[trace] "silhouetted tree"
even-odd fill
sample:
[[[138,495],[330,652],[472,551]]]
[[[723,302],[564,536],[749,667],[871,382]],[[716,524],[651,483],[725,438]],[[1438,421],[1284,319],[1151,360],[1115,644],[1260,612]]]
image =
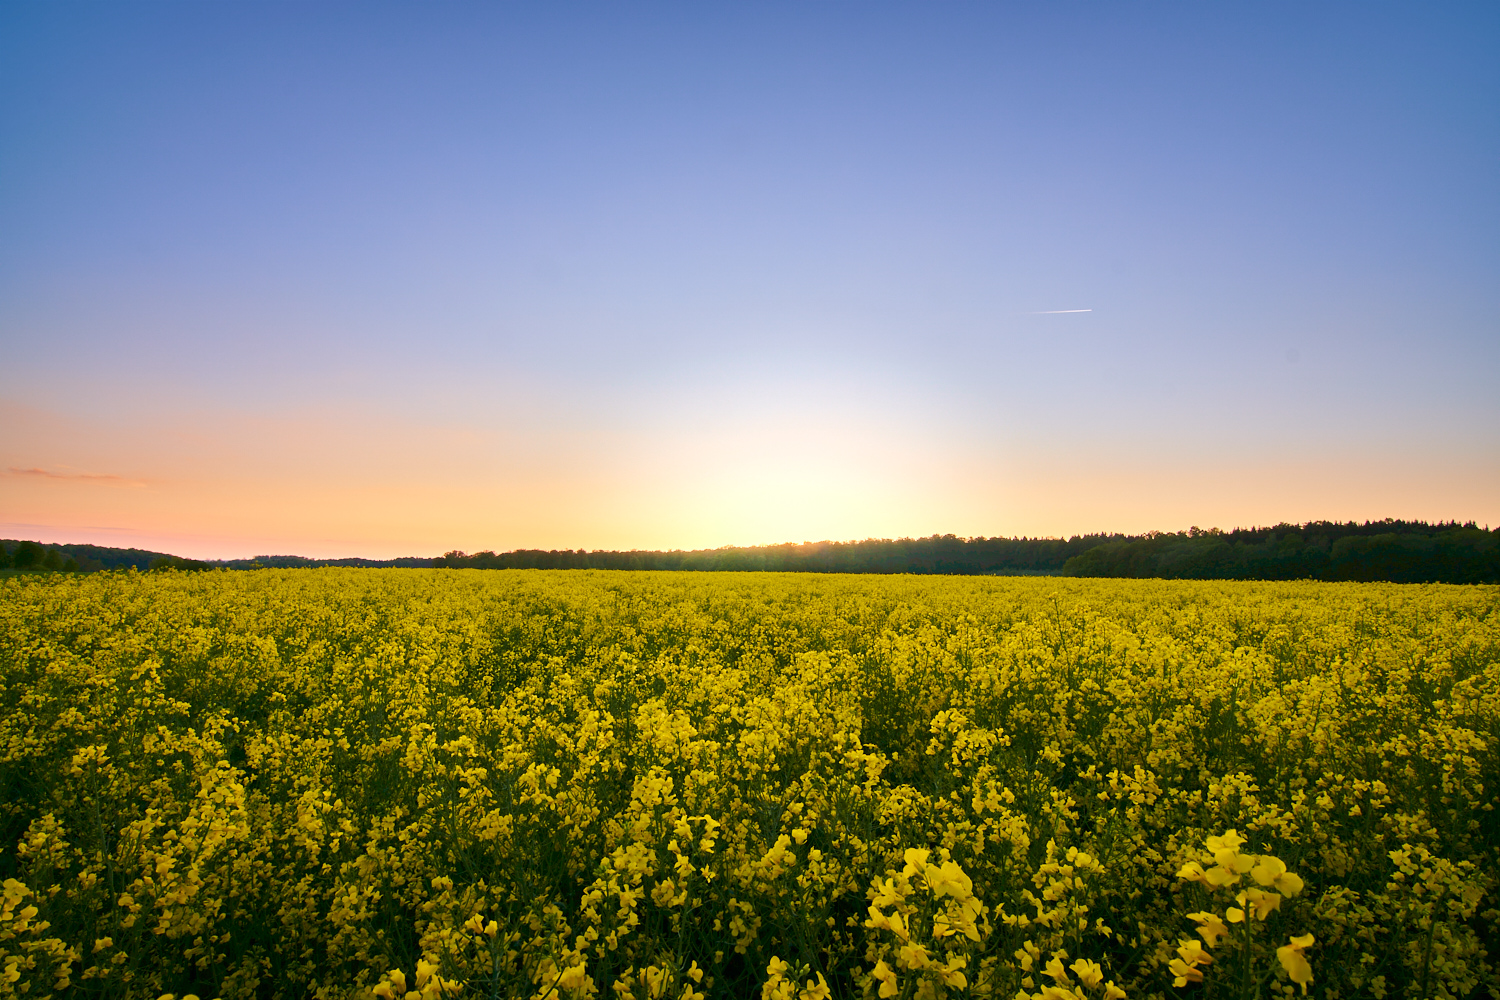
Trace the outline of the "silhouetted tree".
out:
[[[39,544],[33,541],[23,540],[18,545],[12,557],[12,561],[15,568],[25,570],[41,568],[46,555],[46,550]]]

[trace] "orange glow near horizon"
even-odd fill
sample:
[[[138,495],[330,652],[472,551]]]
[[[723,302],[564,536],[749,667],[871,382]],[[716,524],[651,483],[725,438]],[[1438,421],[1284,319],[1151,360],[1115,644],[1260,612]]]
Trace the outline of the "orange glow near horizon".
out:
[[[188,556],[428,557],[452,549],[679,549],[940,534],[1002,538],[1395,518],[1500,523],[1500,190],[1495,178],[1493,77],[1500,19],[1487,5],[1362,10],[1355,29],[1346,11],[1122,7],[1105,15],[1058,5],[946,5],[612,8],[604,21],[548,4],[388,5],[352,30],[343,11],[314,4],[96,5],[82,18],[69,5],[0,4],[0,458],[0,535],[136,546]]]
[[[11,405],[0,473],[0,531],[7,537],[143,548],[199,558],[232,558],[263,554],[374,558],[516,548],[677,549],[953,533],[962,536],[1063,536],[1100,531],[1140,531],[1391,517],[1500,523],[1500,473],[1493,467],[1441,458],[1191,460],[1143,449],[1131,455],[995,448],[983,453],[930,427],[912,432],[865,415],[790,411],[774,421],[720,413],[690,428],[645,434],[549,434],[543,443],[443,425],[383,424],[373,416],[310,412],[283,421],[199,414],[190,431],[145,422],[105,427]]]

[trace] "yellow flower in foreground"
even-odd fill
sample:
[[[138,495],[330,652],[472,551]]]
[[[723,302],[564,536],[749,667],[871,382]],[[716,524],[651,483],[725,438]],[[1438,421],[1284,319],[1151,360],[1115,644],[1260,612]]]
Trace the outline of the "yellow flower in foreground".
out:
[[[385,981],[376,986],[372,991],[373,995],[388,1000],[401,1000],[408,992],[404,974],[399,968],[387,971]]]
[[[808,979],[805,987],[800,994],[799,1000],[830,1000],[832,993],[823,975],[820,971],[816,976],[816,981]]]
[[[928,954],[925,948],[919,944],[907,943],[900,948],[898,954],[898,964],[906,968],[918,970],[926,968],[930,961]]]
[[[1237,893],[1236,900],[1242,907],[1246,907],[1256,920],[1265,920],[1269,913],[1280,908],[1281,895],[1253,888]],[[1238,907],[1229,907],[1226,913],[1229,923],[1238,923],[1246,919],[1247,912]]]
[[[1205,874],[1207,882],[1213,887],[1233,885],[1251,868],[1253,861],[1252,857],[1235,855],[1208,870]]]
[[[904,898],[903,894],[895,887],[893,879],[879,880],[874,882],[875,896],[873,906],[882,908],[902,902]]]
[[[1087,987],[1095,989],[1103,980],[1103,972],[1101,966],[1095,962],[1081,958],[1074,961],[1070,967],[1079,980]]]
[[[1245,843],[1244,838],[1240,837],[1235,829],[1230,829],[1221,837],[1207,837],[1206,844],[1208,850],[1215,855],[1216,861],[1220,864],[1224,864],[1224,859],[1238,855],[1239,847]]]
[[[1286,866],[1280,859],[1266,854],[1260,858],[1258,862],[1252,869],[1251,874],[1255,881],[1262,886],[1272,885],[1277,878],[1286,873]]]
[[[1261,857],[1250,873],[1258,884],[1265,886],[1272,886],[1289,897],[1299,894],[1304,886],[1303,880],[1295,874],[1288,872],[1284,863],[1279,858],[1267,855]]]
[[[562,989],[574,992],[583,990],[588,980],[584,964],[582,962],[578,964],[570,966],[562,972],[557,981],[557,986]]]
[[[1184,864],[1177,874],[1177,878],[1198,882],[1207,886],[1211,885],[1208,881],[1205,872],[1200,863],[1193,861]]]
[[[1199,923],[1198,932],[1203,938],[1206,946],[1210,948],[1215,947],[1218,937],[1229,934],[1228,928],[1217,915],[1211,912],[1187,913],[1188,918]]]
[[[1046,986],[1040,992],[1031,996],[1036,1000],[1080,1000],[1079,994],[1069,988],[1057,986]]]
[[[1301,986],[1303,995],[1307,994],[1307,986],[1313,979],[1311,967],[1303,952],[1314,944],[1314,937],[1310,933],[1289,938],[1289,944],[1277,948],[1277,958],[1292,980]]]
[[[417,962],[416,969],[416,985],[419,990],[425,986],[438,967],[438,966],[423,959]]]
[[[938,966],[944,985],[958,989],[963,989],[967,987],[967,979],[961,970],[967,966],[967,960],[965,956],[960,955],[951,957],[946,963]]]
[[[935,896],[949,895],[961,900],[971,897],[973,888],[972,882],[957,863],[950,860],[935,868],[929,868],[926,873],[927,881]]]
[[[882,960],[877,963],[871,975],[880,982],[879,997],[884,998],[895,996],[898,991],[897,978],[895,972]]]
[[[1169,962],[1169,970],[1174,976],[1174,986],[1181,987],[1191,982],[1203,982],[1201,967],[1212,963],[1213,959],[1197,940],[1182,940],[1177,950],[1178,956]]]
[[[1294,873],[1288,872],[1277,877],[1274,883],[1276,888],[1289,897],[1298,895],[1304,887],[1304,881]]]

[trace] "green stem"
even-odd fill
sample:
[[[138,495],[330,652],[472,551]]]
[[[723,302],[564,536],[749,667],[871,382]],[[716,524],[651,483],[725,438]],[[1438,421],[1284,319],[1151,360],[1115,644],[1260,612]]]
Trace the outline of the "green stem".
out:
[[[1420,995],[1424,997],[1429,996],[1428,990],[1431,970],[1431,954],[1437,920],[1429,917],[1429,926],[1424,946],[1423,957],[1422,980]]]
[[[1239,994],[1242,1000],[1250,1000],[1249,986],[1251,977],[1251,969],[1253,962],[1250,913],[1246,911],[1243,916],[1244,934],[1244,945],[1242,950],[1241,971],[1241,983]]]

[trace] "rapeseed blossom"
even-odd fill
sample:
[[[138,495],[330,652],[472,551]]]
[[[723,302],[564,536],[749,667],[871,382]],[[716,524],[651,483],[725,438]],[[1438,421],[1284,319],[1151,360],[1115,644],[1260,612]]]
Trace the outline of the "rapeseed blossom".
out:
[[[444,571],[271,571],[0,579],[0,897],[0,997],[435,999],[472,996],[570,1000],[1049,998],[1055,1000],[1238,996],[1242,988],[1349,996],[1471,996],[1496,977],[1484,943],[1497,937],[1493,761],[1500,757],[1500,618],[1495,587]]]
[[[1277,958],[1292,980],[1300,986],[1303,994],[1306,995],[1308,985],[1313,979],[1312,969],[1305,956],[1304,951],[1315,943],[1312,934],[1291,937],[1288,944],[1277,948]]]

